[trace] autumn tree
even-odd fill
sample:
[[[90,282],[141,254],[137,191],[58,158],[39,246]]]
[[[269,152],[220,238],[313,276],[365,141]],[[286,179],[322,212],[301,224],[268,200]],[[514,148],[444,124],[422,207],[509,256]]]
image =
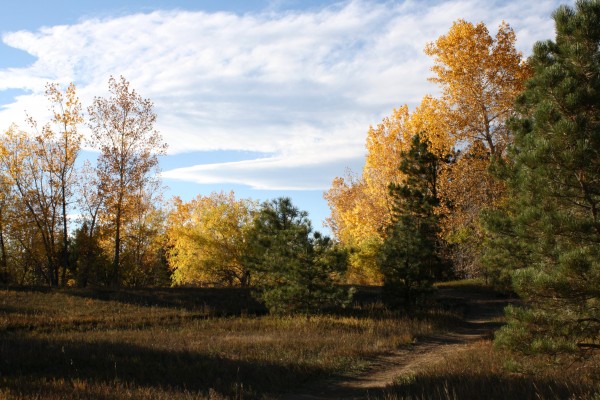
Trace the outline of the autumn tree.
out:
[[[59,228],[59,210],[60,200],[58,196],[58,187],[51,181],[52,176],[44,164],[42,142],[34,139],[26,132],[19,130],[16,126],[12,126],[6,133],[3,149],[3,168],[15,193],[16,206],[24,212],[19,224],[13,226],[21,229],[19,233],[28,232],[27,236],[17,235],[22,239],[21,243],[32,257],[34,254],[42,256],[36,259],[36,269],[47,284],[54,286],[59,285],[59,264],[57,243],[60,239]],[[44,249],[41,253],[33,250],[39,246]],[[32,233],[30,227],[35,228]]]
[[[103,202],[103,194],[100,187],[97,171],[87,159],[80,170],[76,187],[78,194],[77,200],[79,209],[81,214],[80,220],[80,226],[75,233],[75,239],[74,246],[76,253],[75,258],[77,265],[77,284],[82,287],[86,287],[90,281],[97,284],[101,282],[108,285],[106,277],[106,264],[102,249],[99,242],[99,236],[98,229],[100,213]]]
[[[166,212],[162,207],[162,198],[154,196],[157,192],[157,187],[153,188],[141,188],[134,200],[132,216],[130,223],[125,225],[122,255],[123,269],[123,283],[128,286],[167,286],[171,284],[171,277],[167,261]]]
[[[103,211],[111,222],[113,232],[113,242],[112,281],[113,285],[118,284],[121,276],[121,264],[122,236],[125,226],[131,222],[135,203],[141,189],[151,187],[156,178],[155,173],[158,167],[158,155],[166,153],[166,145],[154,127],[156,119],[152,102],[148,99],[143,99],[135,90],[130,89],[129,82],[122,77],[118,80],[111,76],[109,80],[109,90],[110,96],[106,98],[96,97],[92,106],[88,107],[89,121],[93,143],[100,151],[97,164],[99,183],[103,199]]]
[[[368,131],[366,145],[367,153],[365,165],[361,176],[357,177],[350,174],[347,178],[335,178],[331,188],[325,195],[332,213],[328,223],[336,236],[350,251],[349,279],[353,282],[371,284],[382,283],[377,261],[378,253],[392,223],[393,203],[389,193],[389,185],[400,183],[404,178],[403,172],[398,169],[402,152],[409,149],[413,136],[422,131],[422,137],[430,143],[432,153],[439,157],[449,153],[454,143],[445,120],[445,109],[439,100],[426,96],[414,112],[410,113],[406,105],[394,110],[392,116],[384,118],[382,122]]]
[[[511,277],[513,286],[524,302],[524,307],[513,307],[508,310],[508,325],[500,330],[496,338],[498,344],[530,354],[543,353],[553,355],[556,361],[565,353],[576,352],[580,355],[600,349],[600,50],[600,3],[596,1],[577,1],[575,9],[563,5],[553,14],[556,30],[556,40],[535,43],[530,62],[534,72],[525,92],[518,98],[517,107],[518,114],[513,123],[515,139],[506,168],[500,170],[508,183],[511,197],[501,209],[487,214],[487,226],[491,233],[486,253],[487,265]]]
[[[493,207],[506,196],[504,185],[493,178],[488,171],[493,159],[503,159],[506,155],[506,149],[513,139],[506,123],[514,111],[514,99],[524,88],[524,83],[531,71],[515,47],[516,36],[508,24],[502,22],[495,37],[491,36],[483,23],[473,24],[463,20],[457,20],[447,33],[425,47],[425,52],[435,60],[432,70],[435,74],[430,80],[438,84],[442,90],[442,96],[439,102],[442,117],[438,120],[447,126],[454,142],[460,144],[458,161],[445,172],[441,189],[446,207],[445,213],[449,216],[443,227],[446,238],[456,244],[455,261],[457,267],[467,273],[477,273],[482,236],[479,221],[479,214],[483,209]]]
[[[439,211],[448,216],[443,222],[441,235],[455,244],[455,260],[466,271],[472,271],[478,258],[482,235],[479,226],[479,214],[485,207],[493,207],[504,198],[504,186],[487,173],[492,159],[505,156],[505,149],[511,138],[506,122],[512,113],[514,98],[522,89],[529,70],[514,47],[515,37],[513,30],[504,22],[495,37],[490,36],[484,24],[473,24],[459,19],[448,33],[426,47],[426,53],[434,57],[436,77],[431,79],[442,88],[442,98],[425,96],[419,106],[411,113],[406,106],[401,107],[376,127],[369,130],[367,137],[367,154],[365,166],[360,176],[352,179],[336,178],[330,190],[325,195],[332,212],[329,223],[338,239],[354,251],[351,257],[351,271],[358,270],[357,276],[363,280],[374,255],[386,236],[391,222],[391,199],[387,189],[389,183],[398,183],[404,178],[397,168],[400,153],[408,149],[412,136],[419,134],[429,141],[432,153],[441,157],[453,150],[459,151],[456,162],[441,169],[439,194],[442,204]]]
[[[250,270],[244,259],[248,249],[248,231],[251,227],[257,203],[248,199],[236,199],[233,191],[227,194],[222,192],[198,197],[186,203],[175,197],[173,207],[169,214],[166,233],[168,250],[167,257],[169,266],[173,272],[171,281],[175,285],[216,285],[248,287],[252,281]]]
[[[66,279],[66,271],[70,268],[68,215],[76,179],[75,170],[75,163],[81,147],[82,137],[77,128],[83,121],[81,114],[81,107],[74,84],[71,83],[63,95],[57,84],[48,84],[46,88],[46,95],[51,102],[52,124],[48,124],[43,127],[42,136],[37,137],[37,141],[46,141],[46,145],[42,145],[44,159],[51,172],[54,176],[58,186],[62,227],[61,263],[62,267],[62,281],[64,286]]]
[[[0,168],[0,282],[7,283],[10,281],[11,277],[8,264],[8,248],[9,235],[8,235],[11,217],[11,204],[13,203],[12,194],[12,188],[9,182],[9,178],[4,170]],[[0,160],[5,156],[2,140],[0,140]],[[0,166],[3,164],[0,161]]]
[[[515,48],[516,37],[512,28],[506,23],[501,24],[495,37],[491,37],[484,23],[473,24],[463,20],[457,20],[447,33],[425,47],[425,53],[434,58],[434,66],[431,70],[437,75],[430,80],[440,85],[443,93],[442,100],[448,104],[450,110],[448,117],[451,123],[453,135],[460,140],[466,140],[470,143],[477,141],[483,142],[492,156],[504,154],[506,147],[511,141],[511,135],[506,123],[513,110],[514,98],[524,89],[524,82],[531,70],[524,65],[521,54]]]
[[[361,176],[355,177],[350,172],[346,178],[335,178],[331,188],[324,196],[331,209],[331,216],[327,221],[336,236],[350,251],[349,279],[353,282],[365,284],[374,284],[382,282],[377,262],[377,254],[385,236],[385,232],[391,221],[391,206],[388,194],[388,185],[392,182],[398,182],[399,178],[397,166],[399,162],[399,155],[407,138],[411,136],[406,123],[409,117],[408,106],[403,106],[393,112],[392,116],[383,119],[381,123],[369,129],[366,142],[367,159]]]
[[[63,94],[55,83],[46,86],[46,96],[49,100],[52,120],[40,127],[34,117],[27,118],[31,132],[26,132],[14,126],[7,131],[4,142],[2,160],[5,186],[10,186],[16,195],[15,199],[23,205],[28,217],[37,229],[43,244],[47,266],[45,275],[49,284],[56,285],[61,281],[65,285],[67,272],[69,266],[68,216],[73,193],[72,188],[75,177],[75,162],[81,146],[81,137],[76,128],[83,122],[80,113],[81,109],[74,85],[72,83]],[[59,274],[59,267],[62,267],[62,274]]]

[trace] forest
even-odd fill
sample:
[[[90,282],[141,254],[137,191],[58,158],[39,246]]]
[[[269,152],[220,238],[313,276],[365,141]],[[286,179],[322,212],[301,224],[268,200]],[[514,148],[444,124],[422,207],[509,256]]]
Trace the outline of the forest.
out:
[[[516,32],[505,22],[492,33],[484,24],[456,20],[446,34],[424,46],[433,63],[430,80],[439,88],[438,96],[426,95],[414,110],[403,104],[367,132],[365,168],[335,178],[324,196],[330,207],[331,238],[313,229],[307,214],[286,197],[260,202],[223,192],[200,195],[191,200],[164,199],[158,160],[168,149],[157,129],[152,101],[141,96],[124,77],[110,77],[108,97],[98,97],[84,110],[73,84],[64,89],[49,82],[45,97],[53,119],[40,122],[29,116],[25,128],[12,124],[0,138],[0,353],[7,361],[0,369],[0,398],[36,398],[41,393],[52,393],[51,398],[105,398],[115,387],[123,398],[264,398],[330,376],[346,376],[369,370],[369,357],[407,347],[424,337],[466,328],[481,302],[501,299],[503,311],[488,322],[493,344],[483,336],[453,356],[444,368],[400,377],[380,395],[389,398],[598,398],[600,363],[600,1],[579,0],[574,8],[562,6],[553,13],[557,37],[536,43],[527,60],[516,48]],[[99,155],[95,163],[78,159],[83,148],[94,148]],[[174,375],[144,368],[163,359]],[[220,371],[199,380],[187,367]],[[212,347],[195,347],[194,332],[200,332]],[[35,349],[45,352],[48,347],[48,365],[36,360]],[[468,363],[473,370],[453,371],[452,363]],[[269,372],[271,380],[252,372],[257,365]],[[507,392],[476,391],[505,385]],[[79,353],[93,354],[92,366]],[[337,345],[324,338],[341,338]],[[219,331],[231,340],[221,342]]]

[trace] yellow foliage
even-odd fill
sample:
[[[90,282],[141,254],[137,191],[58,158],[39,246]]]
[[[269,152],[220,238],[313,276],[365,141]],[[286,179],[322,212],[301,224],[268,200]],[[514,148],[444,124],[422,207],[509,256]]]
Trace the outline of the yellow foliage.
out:
[[[442,167],[438,192],[443,204],[439,212],[447,217],[443,221],[446,238],[458,231],[479,232],[476,222],[481,209],[493,206],[505,196],[504,188],[493,179],[488,170],[492,156],[502,157],[511,139],[506,123],[512,112],[515,99],[531,72],[515,47],[515,34],[508,24],[502,22],[496,36],[492,37],[483,23],[475,24],[460,20],[455,22],[447,34],[426,46],[425,52],[434,58],[433,72],[437,75],[430,80],[439,84],[442,90],[442,98],[426,96],[411,114],[405,104],[376,126],[369,129],[366,142],[367,153],[365,166],[360,177],[335,178],[331,188],[325,195],[332,213],[328,222],[339,241],[355,251],[351,254],[350,280],[359,283],[377,283],[378,278],[372,273],[375,263],[375,246],[383,241],[387,227],[391,223],[389,183],[400,183],[403,178],[399,170],[401,151],[406,150],[413,135],[420,134],[429,141],[433,153],[442,158],[454,151],[460,151],[455,163]]]
[[[432,70],[437,76],[429,79],[441,86],[443,93],[442,101],[448,104],[448,108],[451,112],[447,114],[452,133],[458,140],[467,140],[470,144],[479,139],[484,143],[492,155],[502,155],[510,139],[510,133],[506,126],[506,121],[512,112],[515,96],[524,89],[524,82],[530,75],[530,69],[522,59],[522,55],[514,48],[516,37],[509,25],[503,22],[500,26],[496,37],[492,38],[483,23],[474,24],[459,19],[452,26],[449,32],[426,46],[425,53],[435,58]]]
[[[257,204],[250,200],[236,200],[233,192],[227,193],[213,193],[208,196],[199,196],[186,203],[175,197],[173,208],[168,217],[167,235],[169,248],[168,257],[169,266],[173,271],[172,279],[174,285],[207,285],[246,286],[251,282],[249,272],[245,267],[242,260],[246,243],[246,232],[250,225]]]

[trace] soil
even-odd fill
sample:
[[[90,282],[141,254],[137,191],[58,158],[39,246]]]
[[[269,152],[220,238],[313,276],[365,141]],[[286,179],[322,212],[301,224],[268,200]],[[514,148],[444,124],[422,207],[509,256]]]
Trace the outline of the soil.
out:
[[[514,300],[493,293],[481,292],[463,292],[459,289],[441,289],[438,298],[441,303],[464,309],[464,322],[445,333],[420,338],[408,347],[377,356],[371,364],[369,369],[359,375],[322,381],[303,388],[297,393],[293,393],[282,396],[281,399],[288,400],[354,399],[364,399],[381,394],[384,388],[392,383],[400,376],[417,372],[421,366],[443,359],[445,355],[458,350],[476,341],[491,340],[493,336],[493,332],[503,324],[499,322],[503,314],[503,308]]]

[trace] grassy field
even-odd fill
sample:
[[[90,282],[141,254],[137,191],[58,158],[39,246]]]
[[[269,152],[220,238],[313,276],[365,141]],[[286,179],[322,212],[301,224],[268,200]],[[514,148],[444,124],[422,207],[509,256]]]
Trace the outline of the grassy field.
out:
[[[353,308],[335,314],[310,317],[271,317],[245,290],[221,289],[89,290],[50,290],[40,289],[0,289],[0,399],[165,399],[232,398],[236,399],[275,398],[313,381],[329,377],[343,377],[365,370],[375,355],[410,344],[415,338],[451,329],[459,318],[451,311],[436,307],[410,317],[388,312],[381,307],[374,289],[359,291]],[[541,374],[536,379],[504,369],[506,357],[490,350],[490,343],[480,343],[430,365],[417,375],[399,378],[398,383],[386,392],[385,398],[411,399],[514,398],[586,398],[592,391],[589,371],[577,374],[575,365],[567,380],[550,374]],[[482,394],[501,393],[506,397],[478,397]],[[544,391],[536,390],[546,384]]]
[[[446,355],[441,359],[424,367],[418,373],[397,378],[395,384],[388,387],[381,399],[390,400],[448,400],[471,399],[501,400],[508,399],[553,400],[566,399],[596,400],[600,399],[600,365],[588,362],[584,364],[576,362],[559,367],[548,364],[548,360],[538,359],[520,359],[511,354],[494,349],[490,341],[480,341]]]
[[[452,322],[452,316],[442,311],[423,312],[419,317],[403,317],[383,310],[365,294],[357,296],[361,305],[340,315],[278,318],[265,315],[261,306],[252,300],[247,291],[219,289],[179,289],[124,291],[41,290],[0,290],[0,397],[31,399],[56,399],[71,398],[92,399],[253,398],[272,397],[312,380],[357,372],[367,366],[372,355],[410,343],[415,337],[430,334]]]

